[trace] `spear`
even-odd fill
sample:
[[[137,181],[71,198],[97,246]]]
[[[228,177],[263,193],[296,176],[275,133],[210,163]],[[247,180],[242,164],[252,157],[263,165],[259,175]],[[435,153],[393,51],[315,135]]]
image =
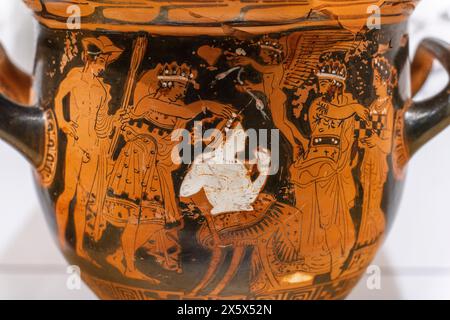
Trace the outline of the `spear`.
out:
[[[148,41],[146,36],[139,36],[134,42],[134,46],[133,53],[131,61],[130,68],[127,78],[121,107],[117,112],[125,111],[124,114],[125,114],[131,111],[130,101],[131,99],[132,91],[136,82],[137,72],[142,62],[145,55]],[[115,128],[114,135],[110,145],[109,155],[112,156],[117,146],[118,139],[121,133],[121,126]]]

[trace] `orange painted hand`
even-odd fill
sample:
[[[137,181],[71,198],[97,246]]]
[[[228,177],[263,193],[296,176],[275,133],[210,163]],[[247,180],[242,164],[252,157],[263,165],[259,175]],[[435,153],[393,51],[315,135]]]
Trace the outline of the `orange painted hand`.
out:
[[[230,65],[235,66],[246,66],[251,65],[253,61],[251,58],[244,56],[234,56],[229,58]]]
[[[377,146],[379,141],[379,138],[377,136],[373,135],[372,136],[363,138],[361,140],[362,143],[366,145],[370,148],[373,148]]]
[[[359,104],[355,104],[353,107],[354,110],[357,115],[363,120],[367,122],[371,119],[370,118],[369,110],[365,107]]]
[[[236,90],[243,93],[247,92],[249,90],[254,90],[258,91],[260,85],[259,84],[255,84],[249,81],[246,80],[242,83],[244,84],[239,84],[235,86]]]
[[[127,110],[123,110],[119,112],[117,116],[118,116],[118,121],[121,123],[119,124],[121,128],[122,130],[129,122],[131,118],[130,114]]]
[[[236,113],[236,111],[232,106],[213,102],[211,101],[212,102],[208,102],[207,106],[206,106],[208,110],[212,112],[214,114],[226,119],[233,118]]]
[[[78,124],[72,121],[68,121],[70,122],[64,122],[60,127],[61,130],[68,136],[70,136],[77,140],[79,139],[77,131],[78,125]]]

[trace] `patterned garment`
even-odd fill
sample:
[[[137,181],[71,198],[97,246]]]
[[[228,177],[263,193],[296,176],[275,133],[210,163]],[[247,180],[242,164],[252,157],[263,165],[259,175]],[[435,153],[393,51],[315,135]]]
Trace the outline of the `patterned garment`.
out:
[[[380,136],[382,132],[386,126],[387,118],[385,114],[370,114],[368,122],[362,120],[356,115],[355,130],[355,138],[360,138],[371,137],[374,133],[379,136]]]

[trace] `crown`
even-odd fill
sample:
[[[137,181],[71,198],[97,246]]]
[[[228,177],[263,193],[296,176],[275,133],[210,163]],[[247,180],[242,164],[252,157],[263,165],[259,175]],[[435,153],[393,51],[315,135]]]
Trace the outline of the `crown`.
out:
[[[190,83],[196,85],[196,72],[189,66],[185,64],[179,65],[175,62],[167,65],[167,62],[162,68],[157,77],[160,83],[161,87],[166,88],[172,88],[175,82],[183,83],[187,86]]]
[[[318,72],[317,73],[317,77],[318,77],[322,79],[326,79],[333,80],[341,82],[345,82],[347,77],[347,73],[346,66],[343,64],[339,62],[333,61],[328,61],[323,63],[320,67]]]
[[[380,56],[378,56],[373,59],[372,63],[373,67],[377,69],[385,80],[393,77],[395,77],[395,70],[391,70],[391,65],[389,61],[384,57]]]
[[[387,86],[389,95],[392,94],[392,90],[397,86],[398,82],[398,78],[396,70],[392,66],[388,60],[384,57],[380,55],[377,55],[372,61],[372,65],[373,69],[377,71],[381,77],[381,81]]]

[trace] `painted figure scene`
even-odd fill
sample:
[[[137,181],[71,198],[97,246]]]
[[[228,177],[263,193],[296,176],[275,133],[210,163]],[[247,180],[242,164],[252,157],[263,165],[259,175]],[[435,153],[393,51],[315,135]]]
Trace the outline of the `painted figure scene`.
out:
[[[53,73],[45,75],[60,86],[43,85],[53,99],[44,103],[56,119],[60,149],[56,175],[61,182],[48,185],[57,207],[55,220],[60,244],[66,252],[83,259],[92,272],[83,279],[91,286],[109,290],[112,296],[128,295],[139,298],[224,298],[299,299],[335,297],[335,291],[345,292],[351,288],[371,261],[380,244],[386,228],[386,193],[394,174],[391,151],[395,140],[398,70],[394,57],[400,53],[390,51],[391,41],[403,42],[399,50],[407,51],[407,38],[389,39],[379,30],[364,30],[356,35],[344,29],[297,31],[261,36],[176,38],[129,33],[127,37],[89,32],[51,31],[41,36],[64,43],[63,55],[53,52]],[[135,283],[134,287],[120,283],[125,278]],[[109,279],[101,278],[102,270],[108,270]]]

